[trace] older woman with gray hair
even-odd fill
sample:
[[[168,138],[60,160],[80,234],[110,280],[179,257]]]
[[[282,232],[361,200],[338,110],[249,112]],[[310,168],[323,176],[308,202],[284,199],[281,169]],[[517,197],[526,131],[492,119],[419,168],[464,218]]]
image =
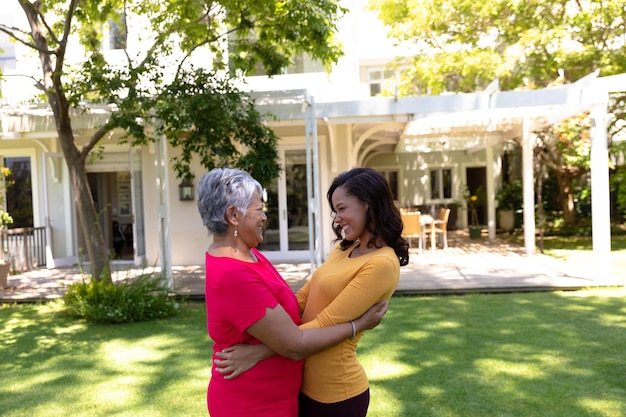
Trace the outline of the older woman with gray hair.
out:
[[[270,417],[296,417],[298,413],[298,395],[302,380],[302,359],[355,336],[357,332],[373,328],[379,324],[387,308],[387,302],[378,303],[358,319],[328,327],[300,330],[301,321],[298,303],[292,290],[274,267],[255,247],[263,240],[263,226],[267,218],[263,209],[261,184],[243,170],[226,168],[216,168],[205,174],[197,187],[198,207],[203,223],[214,238],[206,253],[206,283],[205,292],[208,334],[214,343],[212,374],[207,393],[208,410],[212,417],[265,416]],[[250,359],[250,369],[232,369],[228,374],[218,370],[219,353],[237,344],[264,344],[269,351]]]

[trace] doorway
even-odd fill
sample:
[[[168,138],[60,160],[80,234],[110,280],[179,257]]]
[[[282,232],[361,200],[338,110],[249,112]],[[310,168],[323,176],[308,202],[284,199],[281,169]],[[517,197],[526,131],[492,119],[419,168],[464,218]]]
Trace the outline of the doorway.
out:
[[[479,225],[487,225],[487,207],[485,199],[486,188],[487,186],[486,177],[487,179],[486,167],[470,167],[466,169],[466,183],[470,195],[480,195],[483,197],[479,200],[479,204],[476,204],[478,221]],[[469,217],[470,213],[468,211],[467,225],[471,224],[471,220]]]
[[[270,260],[289,260],[306,259],[309,254],[309,225],[307,197],[307,183],[306,150],[302,148],[285,148],[280,151],[284,166],[281,176],[266,189],[266,214],[268,219],[265,225],[264,239],[258,247]]]
[[[102,227],[105,240],[111,258],[117,260],[134,260],[134,241],[131,191],[130,172],[125,170],[119,172],[108,172],[88,173],[88,179],[94,201]],[[82,233],[78,233],[80,243],[82,239]]]

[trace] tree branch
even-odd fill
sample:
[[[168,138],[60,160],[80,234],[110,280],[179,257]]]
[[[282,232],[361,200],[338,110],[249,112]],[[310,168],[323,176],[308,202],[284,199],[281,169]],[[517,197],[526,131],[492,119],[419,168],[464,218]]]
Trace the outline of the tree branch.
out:
[[[46,29],[49,35],[56,44],[60,43],[56,35],[53,30],[47,22],[44,15],[41,12],[39,7],[40,3],[39,1],[35,2],[37,3],[35,9],[36,12],[39,16],[39,18]]]
[[[106,134],[114,128],[113,123],[109,120],[97,130],[94,133],[88,141],[82,148],[80,152],[81,158],[84,160],[91,151]]]
[[[35,44],[18,37],[14,31],[14,30],[20,32],[26,36],[30,36],[30,33],[21,30],[17,28],[11,27],[6,26],[0,23],[0,31],[6,34],[14,39],[18,42],[28,47],[44,54],[53,55],[55,52],[48,49],[43,50]]]
[[[62,39],[59,43],[56,67],[56,71],[59,73],[62,73],[64,61],[64,57],[66,52],[67,42],[71,32],[72,20],[79,0],[71,0],[70,4],[68,7],[68,11],[65,17],[64,25],[64,29]],[[42,22],[48,27],[42,16]]]
[[[32,76],[21,74],[3,74],[3,77],[24,77],[32,79],[34,81],[36,88],[44,92],[45,92],[45,88],[42,82],[38,79]]]

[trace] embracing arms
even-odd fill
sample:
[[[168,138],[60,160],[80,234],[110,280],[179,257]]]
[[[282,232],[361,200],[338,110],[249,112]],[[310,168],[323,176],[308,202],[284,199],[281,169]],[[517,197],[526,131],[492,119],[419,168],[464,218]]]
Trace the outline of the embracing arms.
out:
[[[250,345],[235,345],[215,354],[223,360],[215,360],[218,372],[225,374],[225,379],[232,379],[249,369],[261,360],[278,354],[295,360],[299,360],[326,349],[354,336],[358,332],[374,328],[380,323],[387,310],[388,302],[384,300],[376,304],[360,317],[352,321],[322,328],[315,328],[303,330],[299,329],[280,305],[272,309],[268,308],[264,317],[249,327],[246,332],[263,342],[262,344]]]

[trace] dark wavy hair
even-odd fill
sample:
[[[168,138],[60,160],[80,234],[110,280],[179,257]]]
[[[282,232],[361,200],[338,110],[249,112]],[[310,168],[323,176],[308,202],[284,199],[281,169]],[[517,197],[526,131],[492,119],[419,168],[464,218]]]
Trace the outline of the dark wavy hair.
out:
[[[366,224],[367,229],[371,234],[371,239],[366,243],[367,247],[378,246],[377,242],[379,238],[395,251],[401,266],[408,264],[409,258],[409,244],[401,235],[403,226],[399,210],[395,205],[389,185],[384,176],[376,170],[369,168],[354,168],[337,176],[333,181],[327,193],[327,198],[333,214],[337,213],[332,202],[332,195],[337,188],[344,187],[348,195],[368,204]],[[340,225],[333,225],[333,230],[338,240],[341,240],[340,246],[344,251],[355,242],[342,237]]]

